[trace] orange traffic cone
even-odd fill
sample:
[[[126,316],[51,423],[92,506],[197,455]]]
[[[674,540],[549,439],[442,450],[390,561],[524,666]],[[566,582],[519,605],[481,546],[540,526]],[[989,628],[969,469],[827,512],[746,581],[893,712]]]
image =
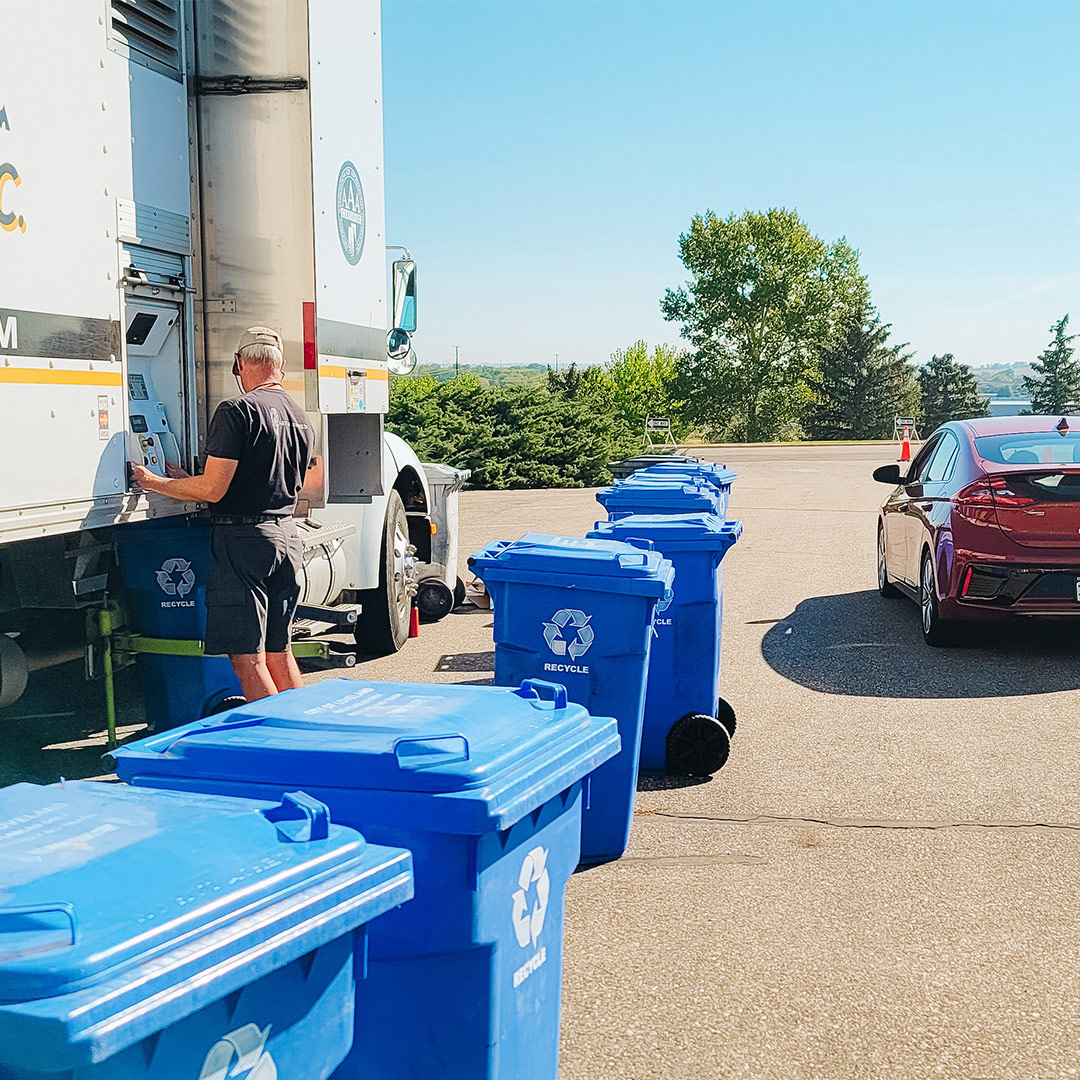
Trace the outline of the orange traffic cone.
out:
[[[900,461],[906,462],[911,460],[911,452],[909,428],[905,424],[903,431]]]
[[[410,614],[409,637],[411,639],[419,637],[419,630],[420,626],[419,617],[419,609],[413,604]]]

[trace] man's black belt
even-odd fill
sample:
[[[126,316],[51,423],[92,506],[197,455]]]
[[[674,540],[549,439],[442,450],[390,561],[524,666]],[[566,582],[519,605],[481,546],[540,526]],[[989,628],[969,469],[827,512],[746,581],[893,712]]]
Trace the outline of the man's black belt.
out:
[[[291,515],[284,515],[265,514],[261,515],[244,516],[234,515],[211,515],[211,525],[250,525],[275,522],[280,523],[291,519]]]

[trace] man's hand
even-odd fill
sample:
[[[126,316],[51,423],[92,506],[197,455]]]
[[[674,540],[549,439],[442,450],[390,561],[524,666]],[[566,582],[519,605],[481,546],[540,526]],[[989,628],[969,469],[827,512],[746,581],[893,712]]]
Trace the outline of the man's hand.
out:
[[[176,467],[177,476],[170,470],[170,476],[161,477],[144,466],[132,463],[130,467],[133,481],[143,490],[159,493],[180,501],[194,501],[217,502],[226,492],[236,471],[238,462],[231,459],[208,457],[202,475],[192,477]]]
[[[160,492],[162,480],[157,474],[142,465],[132,463],[130,467],[133,482],[139,487],[146,491]]]

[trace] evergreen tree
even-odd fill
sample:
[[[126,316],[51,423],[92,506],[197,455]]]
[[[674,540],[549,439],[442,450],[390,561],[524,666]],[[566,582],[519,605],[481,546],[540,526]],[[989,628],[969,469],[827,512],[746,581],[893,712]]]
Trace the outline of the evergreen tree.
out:
[[[1070,343],[1078,336],[1066,334],[1069,316],[1067,314],[1050,329],[1054,339],[1032,365],[1035,375],[1023,379],[1025,389],[1031,400],[1033,414],[1050,414],[1075,411],[1080,403],[1080,363],[1072,359],[1075,350]]]
[[[808,380],[815,398],[803,415],[802,423],[808,437],[819,439],[878,439],[892,437],[895,417],[915,415],[919,407],[920,389],[910,354],[905,352],[906,344],[888,345],[890,324],[883,324],[873,307],[868,307],[849,320],[844,334],[821,353],[816,371]]]
[[[918,379],[922,394],[924,432],[928,434],[943,423],[952,420],[987,416],[989,412],[986,400],[979,395],[977,382],[968,366],[957,362],[950,352],[940,356],[934,355],[929,363],[919,370]]]

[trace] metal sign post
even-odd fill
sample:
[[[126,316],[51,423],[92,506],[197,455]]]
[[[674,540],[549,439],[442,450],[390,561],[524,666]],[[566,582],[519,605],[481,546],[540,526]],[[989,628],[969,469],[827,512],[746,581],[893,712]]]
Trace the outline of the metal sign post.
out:
[[[915,417],[896,417],[894,420],[894,429],[893,442],[903,442],[905,429],[907,429],[909,439],[913,442],[921,442],[921,437],[917,431]]]
[[[654,450],[677,449],[677,444],[672,435],[670,418],[661,417],[652,417],[646,416],[644,430],[644,445],[647,450]]]

